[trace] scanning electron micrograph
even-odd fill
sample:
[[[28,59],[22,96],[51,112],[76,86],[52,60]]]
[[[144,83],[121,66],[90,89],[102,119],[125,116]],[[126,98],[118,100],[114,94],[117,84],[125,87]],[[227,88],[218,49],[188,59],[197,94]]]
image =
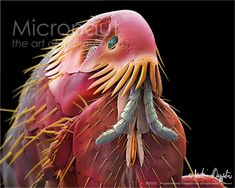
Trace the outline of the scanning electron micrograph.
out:
[[[3,185],[7,187],[162,187],[193,188],[224,187],[223,183],[215,177],[195,173],[192,169],[190,175],[182,173],[185,167],[191,169],[189,162],[186,157],[186,135],[180,119],[168,103],[162,99],[162,91],[163,85],[160,77],[164,77],[164,65],[156,44],[155,33],[150,27],[151,25],[137,12],[130,10],[118,10],[97,15],[81,23],[79,27],[74,28],[63,39],[56,39],[57,43],[49,49],[38,64],[26,70],[31,75],[26,83],[18,88],[20,96],[18,106],[12,116],[11,121],[12,125],[7,132],[1,147],[1,160]]]

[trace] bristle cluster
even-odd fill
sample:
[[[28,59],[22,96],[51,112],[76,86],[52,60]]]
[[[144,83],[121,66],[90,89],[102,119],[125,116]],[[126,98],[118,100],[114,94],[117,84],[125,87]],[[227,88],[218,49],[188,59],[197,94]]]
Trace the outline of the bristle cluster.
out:
[[[103,94],[105,92],[112,87],[114,87],[112,94],[112,96],[114,96],[125,85],[122,95],[124,95],[128,92],[135,82],[137,83],[136,85],[136,89],[140,88],[142,85],[148,74],[150,79],[153,90],[155,92],[160,96],[162,91],[162,87],[160,73],[158,67],[158,63],[157,58],[153,58],[149,56],[145,56],[144,58],[138,59],[125,64],[120,69],[116,68],[111,64],[103,64],[101,63],[97,65],[94,69],[94,71],[97,71],[88,79],[98,79],[87,89],[91,89],[95,87],[98,87],[94,93],[95,94],[102,91]],[[148,67],[149,69],[149,74],[148,71]]]

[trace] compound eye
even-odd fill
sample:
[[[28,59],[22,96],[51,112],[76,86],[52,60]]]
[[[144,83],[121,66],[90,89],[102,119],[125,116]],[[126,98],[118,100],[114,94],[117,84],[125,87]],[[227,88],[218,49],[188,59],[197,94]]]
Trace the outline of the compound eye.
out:
[[[108,49],[113,50],[117,45],[118,41],[118,37],[116,36],[114,36],[109,40],[108,45]]]

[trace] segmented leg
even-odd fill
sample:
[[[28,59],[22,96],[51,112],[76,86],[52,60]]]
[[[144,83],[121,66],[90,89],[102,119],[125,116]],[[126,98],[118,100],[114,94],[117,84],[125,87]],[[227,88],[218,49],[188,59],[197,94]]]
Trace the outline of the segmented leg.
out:
[[[102,144],[104,144],[113,140],[118,137],[118,136],[124,132],[124,130],[128,128],[129,123],[131,123],[136,111],[137,105],[140,95],[140,89],[137,89],[135,92],[135,88],[134,85],[131,89],[129,97],[129,100],[126,105],[122,113],[121,112],[121,117],[119,121],[110,129],[106,131],[100,136],[96,139],[96,143],[97,145]]]
[[[169,141],[173,141],[177,140],[178,136],[174,131],[164,126],[159,120],[158,116],[154,107],[154,104],[152,92],[151,85],[148,79],[147,78],[144,84],[144,99],[145,111],[147,122],[150,128],[153,132],[155,134],[162,138],[167,140]]]

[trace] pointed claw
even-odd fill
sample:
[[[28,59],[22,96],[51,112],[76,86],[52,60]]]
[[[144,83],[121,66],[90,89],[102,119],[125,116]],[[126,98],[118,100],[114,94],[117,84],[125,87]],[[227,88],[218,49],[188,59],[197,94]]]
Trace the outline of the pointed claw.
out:
[[[114,96],[122,87],[126,82],[130,76],[134,67],[134,65],[132,64],[130,64],[127,70],[121,80],[120,80],[118,84],[115,88],[111,96]]]
[[[156,87],[158,95],[161,96],[162,94],[162,83],[160,73],[158,66],[157,65],[155,70],[156,70],[155,74],[156,72],[156,79],[155,79],[157,83],[156,82]]]
[[[62,51],[58,53],[51,57],[47,63],[48,64],[50,64],[56,60],[60,60],[58,59],[62,60],[61,59],[64,55],[62,53]]]
[[[59,64],[62,62],[60,61],[56,60],[58,61],[56,61],[52,63],[47,66],[46,71],[48,71],[54,68]]]
[[[60,64],[59,66],[53,68],[49,70],[47,71],[49,72],[46,72],[45,76],[50,77],[56,75],[58,73],[59,73],[60,68]]]
[[[93,94],[94,95],[101,91],[109,84],[109,80],[107,81],[98,88]],[[102,93],[104,93],[103,91]]]
[[[137,90],[143,83],[146,77],[147,71],[147,69],[148,63],[144,63],[142,66],[141,73],[140,77],[135,89]]]
[[[154,63],[150,63],[150,79],[153,91],[156,92],[156,77],[155,68],[155,64]]]
[[[103,77],[99,79],[92,84],[90,86],[88,89],[88,90],[92,88],[105,82],[111,78],[116,72],[116,70],[112,70],[112,71]]]
[[[98,65],[94,67],[92,71],[96,71],[97,70],[105,67],[106,65],[107,67],[107,63],[100,63],[102,64],[98,64]]]
[[[56,49],[49,55],[52,57],[56,55],[57,54],[62,54],[63,51],[61,46],[60,46],[56,47]]]
[[[127,69],[129,65],[130,64],[125,64],[127,65],[123,65],[125,66],[119,70],[116,74],[110,81],[103,91],[102,93],[106,92],[109,88],[113,86],[118,80],[120,80],[122,76],[123,76]]]
[[[112,69],[113,71],[113,67],[109,64],[109,65],[100,71],[94,74],[90,77],[88,78],[91,79],[96,78],[102,76],[107,73],[111,71]]]
[[[131,87],[134,83],[138,75],[140,68],[140,66],[142,65],[139,64],[135,65],[133,73],[129,81],[122,94],[123,97],[128,91],[129,91]]]

